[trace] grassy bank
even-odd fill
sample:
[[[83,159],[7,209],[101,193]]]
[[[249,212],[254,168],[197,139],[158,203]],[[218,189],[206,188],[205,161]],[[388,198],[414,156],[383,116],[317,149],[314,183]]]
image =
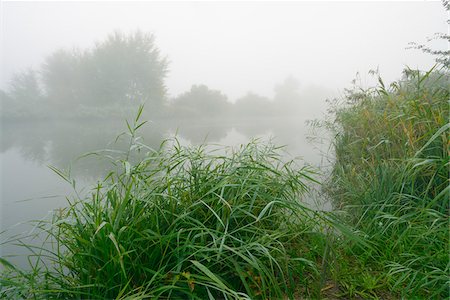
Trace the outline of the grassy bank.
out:
[[[346,241],[336,245],[337,260],[334,271],[335,280],[339,281],[348,296],[383,297],[383,292],[390,291],[394,297],[417,298],[447,298],[449,294],[449,225],[448,221],[449,207],[449,113],[450,83],[448,70],[435,68],[426,73],[406,69],[403,79],[386,87],[380,78],[378,87],[366,90],[356,89],[348,91],[345,102],[334,107],[332,128],[335,133],[335,162],[331,177],[326,186],[335,203],[337,209],[343,212],[342,222],[351,226],[371,246],[363,248]]]

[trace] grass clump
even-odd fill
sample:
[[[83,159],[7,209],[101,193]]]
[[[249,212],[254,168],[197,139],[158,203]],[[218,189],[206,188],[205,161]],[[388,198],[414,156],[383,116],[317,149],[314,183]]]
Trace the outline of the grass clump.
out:
[[[449,294],[449,188],[449,120],[450,79],[447,68],[438,69],[433,68],[428,73],[406,70],[403,80],[394,83],[387,89],[380,77],[378,86],[373,89],[348,91],[345,104],[341,104],[334,109],[335,120],[333,126],[336,134],[335,145],[335,164],[327,187],[337,207],[347,213],[342,221],[352,226],[371,246],[363,249],[351,243],[340,245],[340,267],[336,268],[336,276],[347,286],[347,290],[355,289],[356,283],[351,283],[346,275],[353,267],[370,273],[374,282],[365,295],[376,297],[376,289],[389,290],[405,298],[418,297],[447,298]],[[350,266],[344,266],[350,260],[357,260]],[[358,290],[365,290],[366,285]]]
[[[301,204],[300,199],[307,189],[305,183],[312,180],[309,169],[296,167],[293,162],[283,162],[276,146],[251,143],[226,155],[213,154],[203,146],[192,148],[181,147],[176,141],[170,145],[167,144],[134,163],[129,162],[130,153],[126,154],[127,159],[116,161],[118,172],[113,172],[94,189],[89,199],[76,199],[48,225],[43,227],[49,235],[52,245],[38,271],[26,274],[7,266],[11,273],[6,278],[0,292],[4,297],[69,298],[103,299],[108,298],[215,299],[265,299],[294,298],[294,291],[317,274],[314,250],[304,245],[315,238],[320,249],[321,235],[317,233],[318,223],[314,213]],[[131,127],[132,149],[143,151],[145,146],[136,142],[135,131],[141,124]]]

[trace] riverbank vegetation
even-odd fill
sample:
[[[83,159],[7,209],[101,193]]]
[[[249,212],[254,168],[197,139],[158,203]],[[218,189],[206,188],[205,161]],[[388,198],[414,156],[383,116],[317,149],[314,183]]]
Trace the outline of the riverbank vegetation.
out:
[[[105,181],[98,184],[88,199],[83,198],[75,199],[50,222],[37,224],[47,234],[46,243],[32,259],[35,263],[31,272],[20,271],[2,260],[8,270],[2,280],[2,296],[8,298],[88,298],[93,299],[116,298],[190,298],[199,299],[272,298],[293,297],[299,285],[309,290],[309,283],[318,272],[315,261],[320,256],[323,241],[318,215],[299,201],[307,190],[308,182],[313,181],[309,168],[297,168],[294,161],[286,162],[282,160],[279,150],[273,146],[251,143],[224,155],[211,153],[203,146],[192,148],[181,147],[175,140],[155,151],[140,143],[135,134],[141,124],[137,118],[134,126],[129,126],[130,150],[112,164],[117,166],[117,172],[111,172]],[[147,151],[145,158],[133,162],[133,153]],[[55,169],[58,174],[71,184],[73,180]],[[314,240],[315,248],[305,247]]]
[[[3,240],[4,232],[0,232],[0,244],[13,243],[28,250],[29,269],[22,269],[14,265],[5,257],[0,257],[0,299],[265,299],[448,299],[450,292],[449,230],[449,129],[450,78],[447,52],[418,48],[438,56],[437,65],[426,72],[406,68],[401,79],[387,85],[375,71],[379,84],[366,90],[357,84],[346,92],[343,98],[332,101],[327,119],[317,123],[332,133],[332,166],[330,172],[317,170],[284,158],[281,147],[255,141],[237,148],[219,149],[209,146],[184,147],[175,139],[166,140],[158,147],[145,145],[139,137],[144,109],[140,106],[134,122],[126,123],[128,128],[125,150],[107,150],[91,153],[87,156],[109,160],[109,174],[89,191],[69,198],[67,207],[55,210],[51,220],[35,222],[31,237],[39,236],[42,246],[20,236]],[[26,72],[15,78],[10,92],[0,92],[4,116],[43,118],[46,105],[85,117],[90,114],[96,115],[97,103],[112,101],[112,111],[116,112],[140,97],[153,100],[149,115],[197,118],[207,114],[213,119],[221,115],[248,117],[250,112],[262,117],[280,117],[299,105],[298,83],[292,77],[276,88],[273,100],[250,93],[232,105],[220,91],[199,85],[167,102],[163,80],[167,71],[167,60],[161,57],[152,37],[139,32],[129,36],[116,33],[89,51],[58,52],[47,58],[39,79],[34,71]],[[319,211],[304,200],[311,197],[310,188],[317,185],[321,186],[321,196],[332,203],[331,211]],[[76,181],[60,169],[52,169],[76,190]],[[138,69],[128,68],[137,64],[134,59],[147,62]],[[61,82],[70,82],[72,86],[67,90]],[[111,66],[110,58],[123,64]],[[115,75],[110,82],[102,74]],[[129,57],[132,61],[121,61],[122,56]],[[96,82],[82,82],[95,77]]]
[[[333,108],[334,121],[330,125],[335,133],[335,162],[331,176],[325,186],[331,195],[336,207],[342,214],[342,222],[352,227],[371,247],[364,248],[340,238],[336,244],[336,262],[333,266],[333,276],[345,289],[349,296],[359,295],[364,298],[371,296],[384,297],[376,292],[385,289],[392,291],[396,297],[413,298],[446,298],[449,294],[449,225],[448,221],[449,205],[449,118],[450,81],[448,69],[435,67],[427,73],[406,69],[403,79],[386,87],[380,77],[378,87],[366,90],[356,89],[348,91],[345,102]]]
[[[184,148],[175,140],[167,141],[156,151],[142,144],[138,136],[140,110],[134,124],[129,124],[130,150],[112,160],[112,172],[94,188],[89,196],[70,199],[68,207],[56,213],[52,222],[37,224],[46,236],[44,247],[31,247],[31,271],[20,270],[1,258],[4,268],[0,292],[2,298],[151,298],[216,299],[381,298],[385,299],[410,298],[445,299],[449,292],[449,187],[448,183],[449,157],[449,117],[450,80],[447,68],[437,66],[427,72],[406,69],[402,79],[387,86],[380,77],[377,87],[364,90],[359,88],[348,90],[345,97],[332,105],[329,119],[323,123],[334,135],[334,164],[330,175],[323,185],[324,192],[333,203],[334,209],[330,212],[316,211],[302,202],[316,177],[312,170],[281,157],[279,147],[253,142],[238,149],[213,150],[205,146]],[[134,161],[132,152],[141,152],[140,159]],[[60,171],[54,170],[69,182],[73,181]]]

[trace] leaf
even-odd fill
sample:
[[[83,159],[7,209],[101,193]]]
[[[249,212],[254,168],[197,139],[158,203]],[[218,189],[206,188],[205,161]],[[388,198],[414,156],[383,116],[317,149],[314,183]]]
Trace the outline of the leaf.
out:
[[[273,204],[279,203],[283,203],[280,201],[272,201],[268,203],[260,213],[257,218],[257,222],[261,220],[262,218],[270,208],[273,208],[271,207],[275,205]]]
[[[192,263],[201,271],[207,276],[215,282],[220,288],[224,290],[228,290],[228,287],[214,274],[205,266],[199,262],[197,261],[191,260]]]
[[[109,224],[105,221],[103,221],[96,230],[94,234],[94,236],[107,224]]]
[[[125,161],[124,164],[125,168],[125,172],[127,176],[129,176],[131,172],[131,166],[129,162],[127,161]]]
[[[142,105],[139,105],[137,116],[136,115],[135,122],[137,122],[138,121],[143,111],[144,105],[145,104],[140,104]]]
[[[142,122],[135,127],[134,129],[135,131],[145,124],[147,123],[147,121],[143,121],[145,122]]]
[[[449,129],[450,129],[450,123],[447,123],[438,130],[427,142],[415,155],[415,157],[416,157],[421,154],[421,152],[427,148],[431,143],[443,133]]]

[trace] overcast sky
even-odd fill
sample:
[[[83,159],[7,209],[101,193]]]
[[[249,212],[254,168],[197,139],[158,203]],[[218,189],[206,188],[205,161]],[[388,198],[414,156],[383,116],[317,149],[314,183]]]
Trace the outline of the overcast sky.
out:
[[[137,29],[155,33],[157,47],[170,59],[170,71],[166,82],[170,95],[176,95],[189,89],[192,84],[202,83],[226,93],[232,100],[252,91],[269,97],[273,95],[273,86],[292,74],[303,86],[320,85],[336,90],[344,90],[358,71],[363,74],[378,67],[386,82],[397,79],[405,65],[425,69],[432,66],[433,59],[415,50],[405,50],[409,42],[423,43],[436,32],[448,32],[447,19],[448,15],[440,2],[420,2],[2,2],[1,21],[1,61],[0,88],[6,88],[12,74],[30,67],[38,68],[45,56],[60,48],[87,48],[116,29],[126,32]],[[438,47],[448,47],[442,43],[434,43]]]

